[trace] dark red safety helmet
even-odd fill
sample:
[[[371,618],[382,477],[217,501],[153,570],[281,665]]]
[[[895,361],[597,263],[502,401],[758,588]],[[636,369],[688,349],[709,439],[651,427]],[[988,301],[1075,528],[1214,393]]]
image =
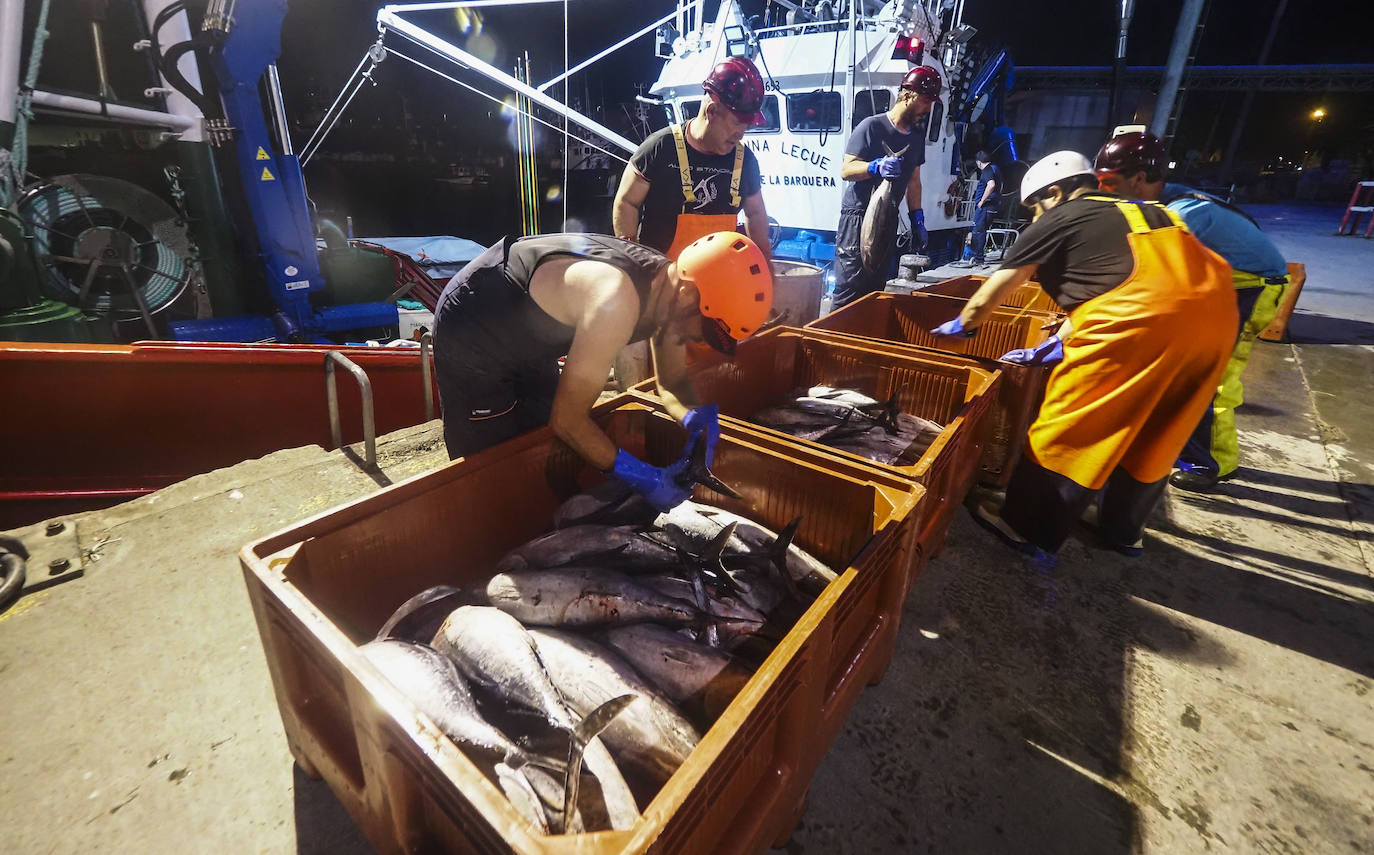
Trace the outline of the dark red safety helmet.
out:
[[[932,98],[938,98],[942,87],[942,81],[940,75],[933,67],[922,65],[908,71],[901,82],[900,87]]]
[[[715,100],[734,112],[739,119],[751,126],[762,125],[766,119],[760,110],[765,96],[765,87],[760,74],[749,58],[734,56],[716,64],[702,84],[705,91],[711,94]]]
[[[1167,162],[1167,152],[1161,140],[1150,132],[1130,132],[1115,136],[1100,148],[1094,162],[1094,169],[1099,178],[1105,175],[1119,175],[1127,177],[1137,172],[1145,172],[1148,180],[1153,181],[1162,180]]]

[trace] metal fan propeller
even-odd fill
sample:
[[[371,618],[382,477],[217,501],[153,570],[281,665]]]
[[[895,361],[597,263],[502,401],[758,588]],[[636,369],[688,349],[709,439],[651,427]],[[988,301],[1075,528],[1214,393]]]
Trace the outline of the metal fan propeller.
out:
[[[192,277],[191,250],[183,222],[172,207],[152,193],[128,181],[104,176],[78,174],[58,176],[25,194],[17,208],[34,239],[34,250],[44,272],[42,283],[52,297],[93,314],[142,319],[153,337],[159,337],[152,316],[171,306],[186,289]]]

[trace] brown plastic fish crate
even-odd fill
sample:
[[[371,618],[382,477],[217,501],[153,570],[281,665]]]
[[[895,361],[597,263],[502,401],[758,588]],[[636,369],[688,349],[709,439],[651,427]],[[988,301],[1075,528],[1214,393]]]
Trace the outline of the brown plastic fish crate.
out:
[[[1051,333],[1042,327],[1061,321],[1061,316],[1026,309],[996,309],[973,337],[932,335],[930,330],[959,316],[964,302],[922,292],[900,294],[879,292],[867,295],[809,324],[805,328],[839,332],[861,337],[914,345],[929,349],[994,360],[1011,350],[1035,346],[1043,342]]]
[[[1033,311],[1064,314],[1064,310],[1037,284],[1024,284],[1018,286],[1003,301],[1001,305],[1012,308],[1027,308]],[[913,293],[942,295],[968,300],[989,277],[970,275],[965,275],[946,280],[923,287]]]
[[[723,417],[744,421],[749,428],[772,438],[780,451],[797,444],[854,464],[893,473],[923,485],[927,492],[917,523],[924,556],[934,556],[939,552],[953,514],[976,479],[1000,379],[1000,373],[930,352],[919,355],[880,352],[855,339],[837,342],[794,328],[776,328],[740,344],[733,359],[717,359],[692,365],[688,374],[701,400],[717,404]],[[886,465],[748,421],[753,414],[790,396],[799,387],[825,385],[853,389],[884,402],[894,396],[901,411],[937,422],[945,427],[918,460],[910,465]],[[651,380],[634,387],[636,392],[654,397],[656,384]]]
[[[920,485],[797,450],[787,458],[752,443],[744,433],[725,426],[713,470],[744,496],[737,501],[699,490],[699,497],[777,529],[802,515],[796,542],[840,572],[776,648],[630,830],[566,836],[544,836],[519,816],[496,787],[357,652],[399,604],[428,585],[461,585],[488,578],[501,554],[544,531],[560,501],[602,478],[544,428],[338,508],[243,547],[240,557],[290,749],[307,774],[322,776],[380,853],[394,853],[752,853],[785,839],[800,816],[811,778],[864,686],[879,679],[892,657],[910,563],[921,563],[912,514],[924,495]],[[685,436],[679,425],[644,401],[625,396],[596,409],[596,418],[620,446],[650,462],[667,463],[680,452]]]
[[[839,341],[856,341],[878,351],[914,356],[936,353],[980,367],[1002,371],[1002,381],[988,418],[989,426],[982,450],[980,482],[991,487],[1005,487],[1011,479],[1011,471],[1025,446],[1026,432],[1040,410],[1040,403],[1053,366],[1024,366],[1020,364],[1000,362],[996,357],[964,356],[910,343],[903,338],[888,340],[850,331],[844,328],[862,329],[856,324],[836,323],[834,329],[820,329],[813,324],[805,328],[806,332]],[[1044,341],[1051,333],[1036,326],[1025,332],[1032,344],[1017,346],[1032,346]],[[833,318],[837,311],[821,319]],[[922,342],[934,337],[921,337]]]

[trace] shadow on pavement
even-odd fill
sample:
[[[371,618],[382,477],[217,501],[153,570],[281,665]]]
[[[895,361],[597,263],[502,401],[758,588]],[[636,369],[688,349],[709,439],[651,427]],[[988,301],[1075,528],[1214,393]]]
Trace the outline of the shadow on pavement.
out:
[[[314,780],[305,775],[299,766],[293,763],[293,786],[297,850],[298,855],[376,855],[376,851],[341,803],[323,780]]]
[[[1104,780],[1121,776],[1123,670],[1136,623],[1155,620],[1130,603],[1122,580],[1106,578],[1086,561],[1073,562],[1054,578],[1035,574],[1022,559],[976,528],[960,509],[943,552],[916,582],[907,600],[896,655],[881,684],[865,693],[813,782],[808,809],[790,842],[779,851],[794,855],[842,853],[1091,853],[1122,855],[1133,851],[1138,822],[1134,805]],[[1153,635],[1183,645],[1191,641],[1163,625]]]
[[[1305,313],[1295,313],[1288,324],[1287,335],[1291,343],[1312,345],[1321,344],[1356,345],[1374,344],[1374,323],[1350,319]]]
[[[1193,834],[1195,804],[1174,803],[1178,789],[1191,790],[1191,769],[1153,768],[1149,734],[1163,724],[1197,714],[1175,698],[1139,695],[1142,677],[1130,677],[1138,651],[1219,672],[1238,666],[1240,654],[1166,609],[1367,675],[1374,675],[1374,643],[1369,608],[1336,591],[1323,592],[1314,576],[1369,587],[1353,574],[1239,543],[1178,530],[1161,514],[1147,534],[1145,556],[1134,560],[1089,547],[1086,528],[1065,544],[1052,578],[1035,574],[1026,562],[974,526],[960,512],[943,553],[914,585],[907,601],[896,656],[881,685],[865,694],[813,783],[808,811],[784,851],[790,855],[845,853],[1123,853],[1142,850],[1142,813],[1182,823],[1164,834]],[[1172,546],[1152,533],[1163,530],[1189,538],[1198,548]],[[1250,559],[1262,558],[1292,573],[1284,577]],[[1228,558],[1210,558],[1204,546]]]

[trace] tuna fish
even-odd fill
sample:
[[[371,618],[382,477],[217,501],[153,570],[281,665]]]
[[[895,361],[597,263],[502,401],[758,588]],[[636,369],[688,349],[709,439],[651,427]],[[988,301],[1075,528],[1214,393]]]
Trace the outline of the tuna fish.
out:
[[[616,653],[580,635],[551,629],[531,629],[538,652],[555,686],[576,714],[586,714],[610,699],[627,695],[633,698],[600,735],[625,770],[637,772],[652,781],[655,789],[663,784],[687,758],[700,739],[699,733],[663,696]]]
[[[676,565],[677,557],[672,550],[628,528],[585,524],[559,529],[522,545],[504,556],[494,569],[501,573],[575,565],[624,568],[628,571],[650,571],[655,568]]]
[[[689,501],[658,517],[655,524],[669,541],[689,551],[700,552],[730,522],[738,523],[735,533],[725,547],[725,564],[731,567],[731,556],[766,554],[778,540],[777,534],[749,520],[718,508]],[[794,545],[788,545],[785,562],[790,577],[810,594],[815,595],[837,575],[821,562]]]
[[[870,273],[877,273],[885,266],[895,245],[898,222],[898,203],[904,196],[906,186],[898,187],[897,182],[891,179],[880,179],[879,186],[872,192],[861,223],[860,245],[863,268]],[[889,156],[902,157],[910,146],[904,147],[898,152],[883,144]]]
[[[428,644],[449,614],[460,605],[474,604],[473,594],[448,585],[439,585],[427,589],[412,597],[396,609],[375,636],[378,640],[391,638]]]
[[[650,524],[658,513],[644,498],[621,481],[612,478],[604,481],[585,492],[574,495],[564,502],[554,514],[553,524],[556,529],[585,524],[594,524],[615,526],[628,525],[633,526]]]
[[[607,629],[604,634],[608,643],[669,698],[678,703],[700,703],[707,715],[714,718],[725,708],[750,678],[750,672],[738,663],[727,653],[689,639],[667,628],[650,624],[635,624]]]
[[[439,729],[457,744],[468,749],[475,748],[500,756],[504,762],[497,764],[498,779],[517,811],[546,833],[550,828],[543,807],[529,799],[535,794],[530,777],[541,775],[551,781],[555,779],[529,767],[531,763],[538,762],[487,721],[480,713],[466,682],[451,659],[428,646],[399,640],[376,640],[362,646],[359,651],[422,713],[429,717]],[[562,794],[563,784],[554,782]],[[565,765],[543,761],[545,765]]]
[[[434,640],[434,647],[454,660],[462,674],[473,682],[488,688],[497,696],[525,706],[539,713],[552,724],[570,732],[576,727],[576,716],[554,686],[537,652],[534,640],[516,619],[498,609],[487,607],[464,606],[455,610],[444,622]],[[612,828],[622,830],[631,827],[638,818],[638,810],[632,793],[604,744],[597,738],[587,744],[584,761],[600,784]]]
[[[705,613],[690,603],[664,596],[621,573],[597,569],[564,567],[547,570],[530,570],[495,575],[488,583],[486,589],[491,605],[513,616],[522,623],[531,626],[589,626],[620,622],[652,620],[675,625],[687,625],[700,622]]]

